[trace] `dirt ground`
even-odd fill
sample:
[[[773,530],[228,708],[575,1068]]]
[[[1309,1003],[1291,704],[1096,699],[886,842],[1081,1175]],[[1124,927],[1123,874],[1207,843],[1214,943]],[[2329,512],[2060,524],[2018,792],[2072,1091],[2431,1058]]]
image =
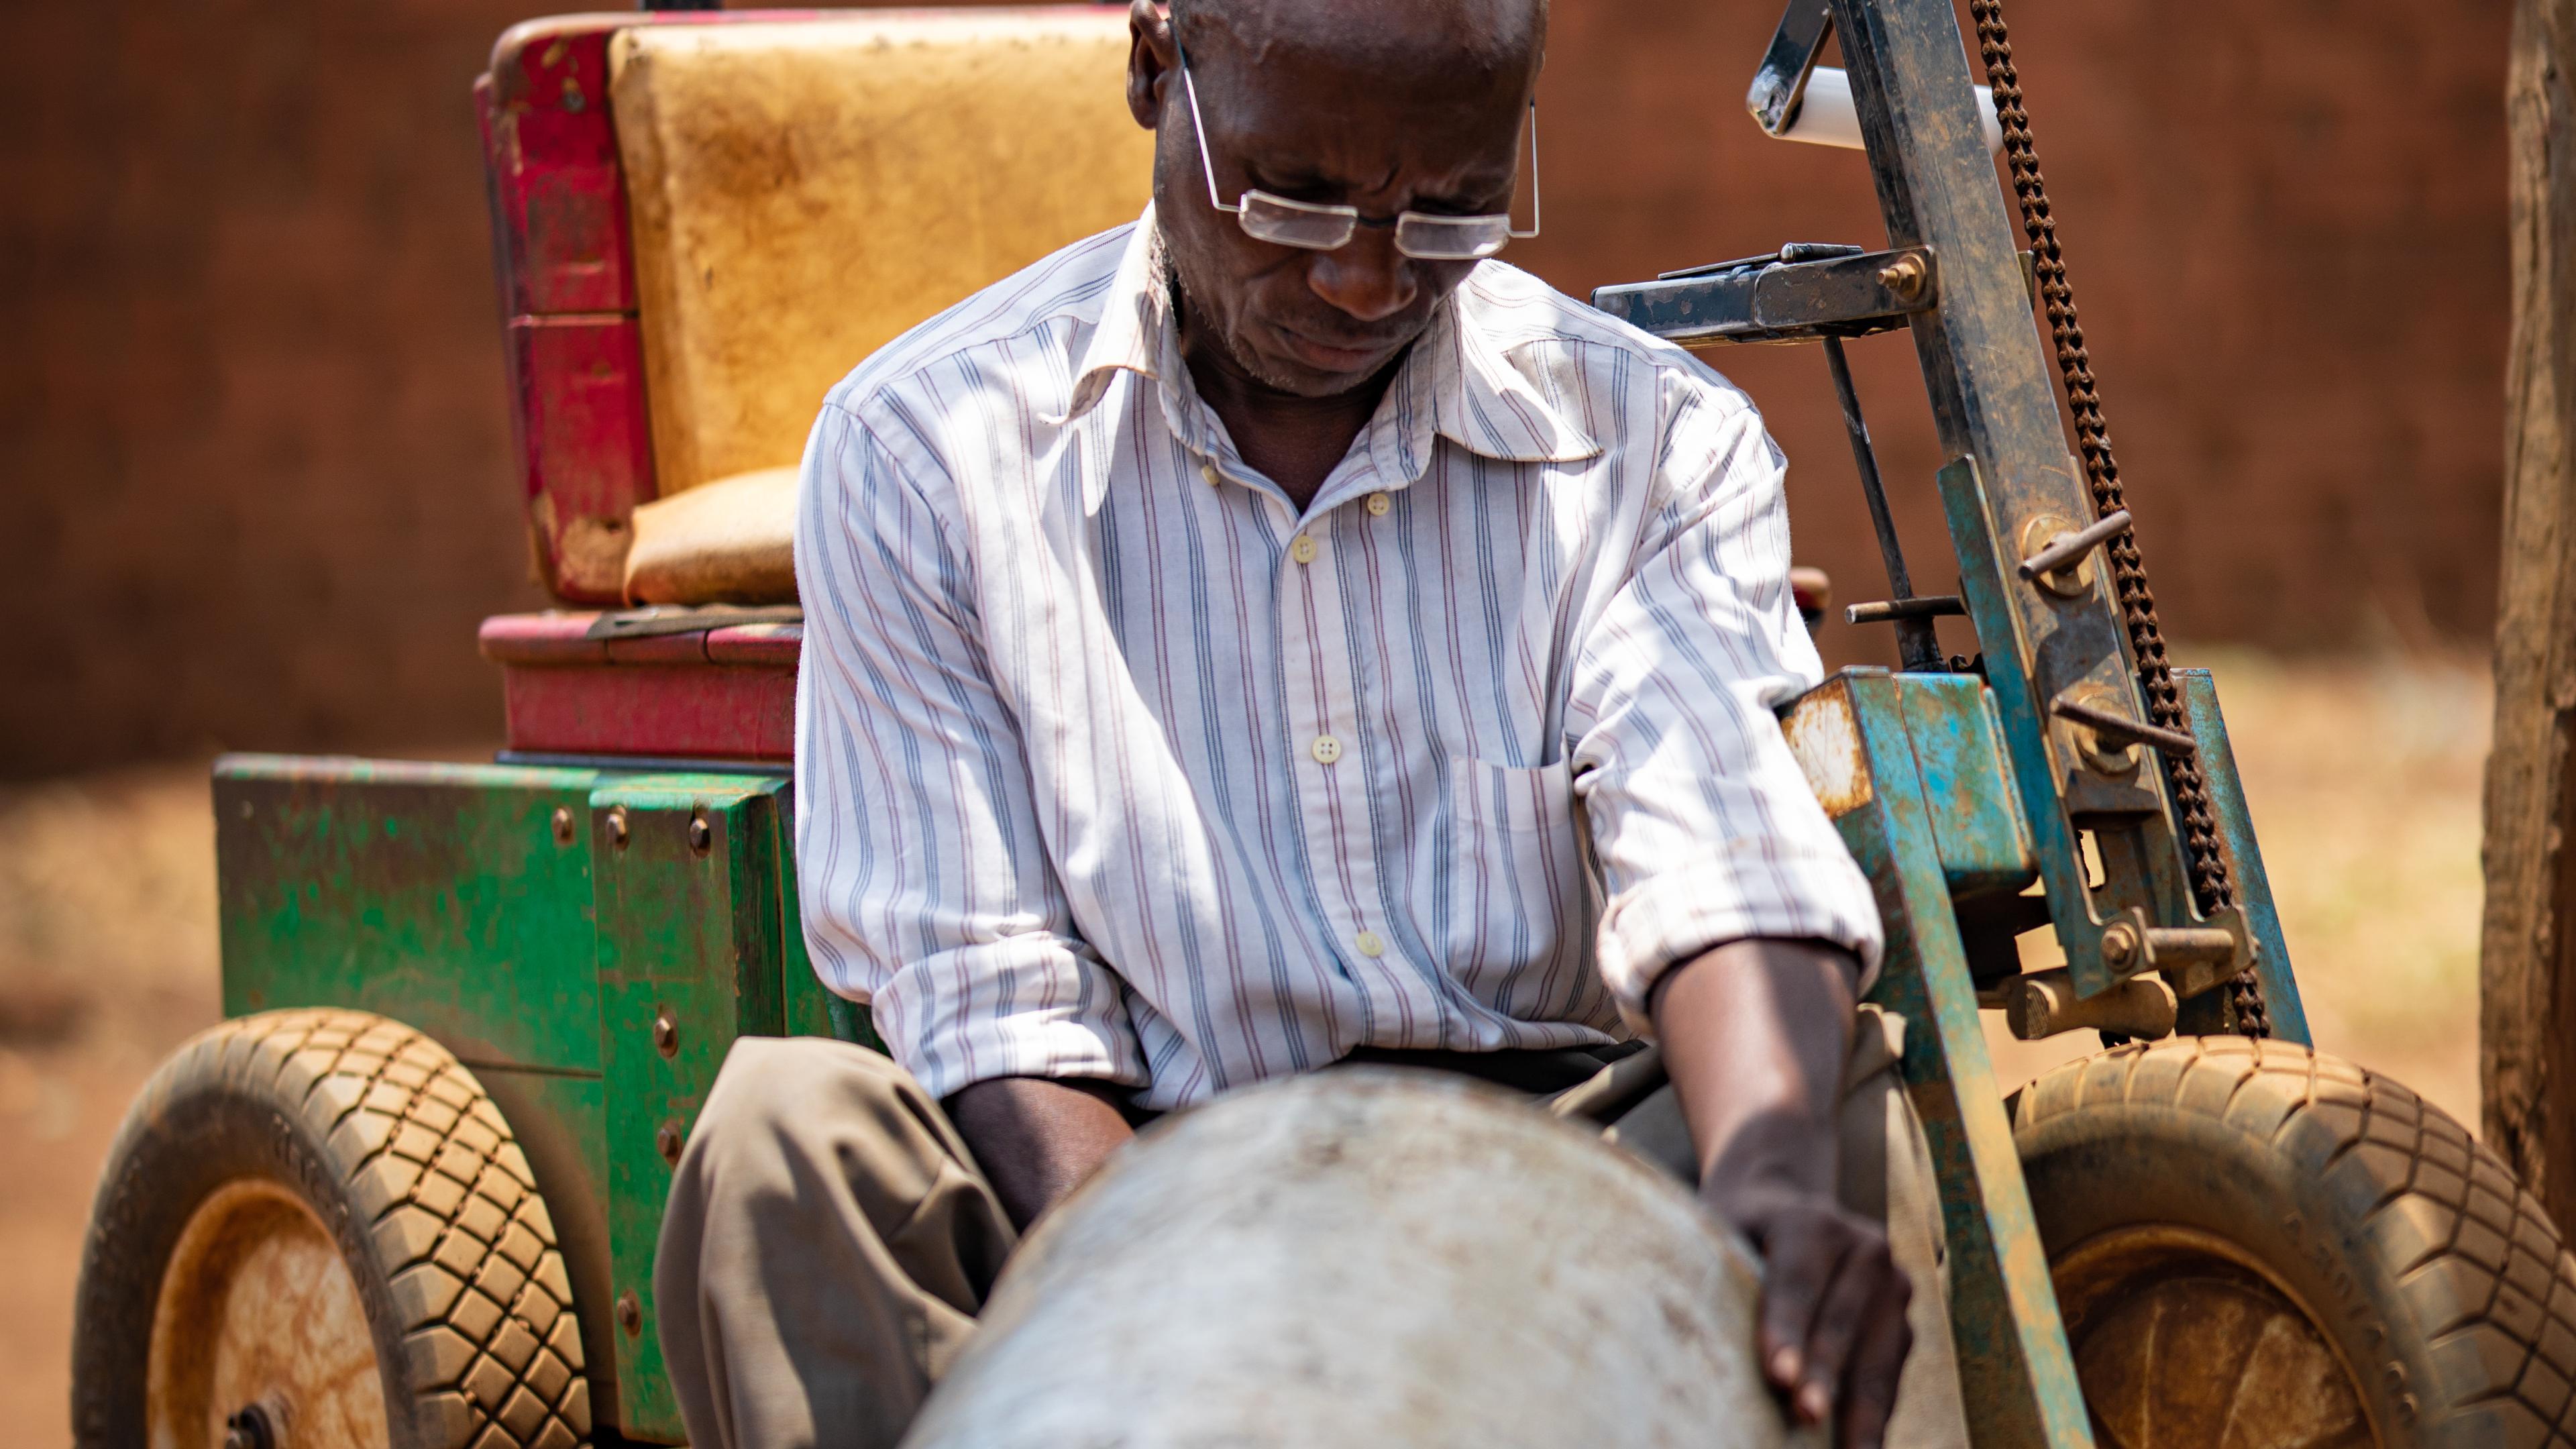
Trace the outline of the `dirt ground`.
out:
[[[0,792],[0,1073],[0,1419],[14,1444],[66,1443],[69,1317],[82,1231],[98,1169],[130,1097],[168,1049],[218,1015],[212,835],[202,765],[125,771]],[[2183,657],[2214,666],[2319,1045],[2402,1079],[2474,1126],[2479,785],[2491,705],[2482,663],[2438,656],[2287,663],[2253,654],[2198,652]],[[1998,1042],[1998,1065],[2013,1084],[2090,1046],[2089,1033],[2043,1045]]]

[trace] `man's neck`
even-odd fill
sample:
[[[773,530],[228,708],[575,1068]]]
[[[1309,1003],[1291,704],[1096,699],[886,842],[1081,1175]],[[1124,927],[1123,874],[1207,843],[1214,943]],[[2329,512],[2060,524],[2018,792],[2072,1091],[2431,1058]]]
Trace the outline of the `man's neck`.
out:
[[[1405,354],[1349,391],[1325,397],[1307,397],[1275,388],[1257,379],[1231,355],[1210,329],[1198,322],[1187,296],[1174,286],[1181,352],[1196,390],[1224,424],[1244,462],[1275,482],[1301,510],[1310,505],[1324,480],[1341,461],[1374,414]]]

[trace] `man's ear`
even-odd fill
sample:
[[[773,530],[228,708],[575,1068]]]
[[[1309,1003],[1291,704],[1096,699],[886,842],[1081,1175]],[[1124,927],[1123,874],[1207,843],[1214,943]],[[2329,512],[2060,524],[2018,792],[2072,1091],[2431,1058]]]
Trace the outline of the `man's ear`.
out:
[[[1158,128],[1166,81],[1176,66],[1172,27],[1168,11],[1153,0],[1129,0],[1131,47],[1125,94],[1132,114],[1140,126],[1150,130]]]

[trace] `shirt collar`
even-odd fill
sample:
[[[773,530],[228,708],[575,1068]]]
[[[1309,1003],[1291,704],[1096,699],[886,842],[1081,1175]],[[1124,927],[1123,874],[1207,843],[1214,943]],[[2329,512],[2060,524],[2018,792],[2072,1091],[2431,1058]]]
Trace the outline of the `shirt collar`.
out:
[[[1598,455],[1602,446],[1561,412],[1513,363],[1473,274],[1441,304],[1402,364],[1386,398],[1360,441],[1392,477],[1408,484],[1428,467],[1434,433],[1482,457],[1511,462],[1571,462]],[[1159,228],[1150,202],[1133,230],[1106,293],[1100,318],[1076,368],[1069,408],[1060,422],[1071,423],[1096,408],[1121,370],[1155,382],[1169,423],[1185,445],[1204,455],[1211,452],[1210,422],[1181,361]]]
[[[1077,365],[1069,407],[1060,424],[1078,420],[1100,402],[1118,370],[1129,370],[1147,379],[1162,379],[1171,372],[1186,386],[1186,373],[1170,365],[1178,362],[1176,329],[1171,310],[1161,239],[1151,201],[1132,230],[1107,290],[1099,320]]]

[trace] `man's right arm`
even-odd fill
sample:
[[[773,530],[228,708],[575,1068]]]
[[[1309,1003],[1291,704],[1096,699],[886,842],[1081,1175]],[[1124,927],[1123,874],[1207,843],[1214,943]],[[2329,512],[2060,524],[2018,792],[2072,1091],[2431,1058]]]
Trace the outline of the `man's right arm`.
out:
[[[1126,1128],[1103,1083],[1141,1084],[1146,1076],[1118,977],[1075,933],[1068,902],[1048,860],[1019,724],[993,674],[952,479],[939,456],[913,441],[900,456],[838,397],[827,403],[809,442],[800,489],[795,562],[805,614],[797,735],[797,860],[807,942],[819,976],[835,992],[868,1003],[891,1055],[949,1108],[1016,1217],[1031,1217],[1094,1168]]]
[[[1023,1230],[1088,1179],[1115,1150],[1133,1138],[1133,1130],[1114,1099],[1120,1088],[1099,1080],[1004,1077],[975,1082],[946,1099],[945,1108],[1015,1225]]]

